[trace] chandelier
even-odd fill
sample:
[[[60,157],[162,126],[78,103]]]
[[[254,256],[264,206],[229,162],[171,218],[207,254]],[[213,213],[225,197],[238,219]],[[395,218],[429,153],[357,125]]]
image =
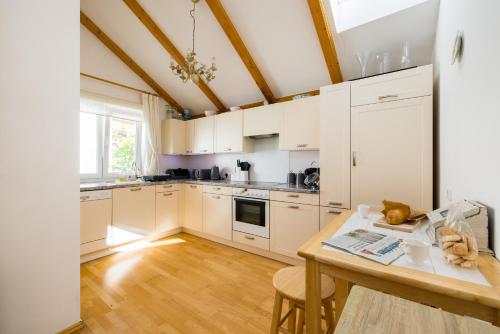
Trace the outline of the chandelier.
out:
[[[199,79],[202,78],[209,82],[215,78],[215,72],[217,69],[214,62],[212,63],[210,67],[204,64],[200,64],[196,58],[195,45],[195,29],[196,25],[195,12],[196,5],[200,0],[191,0],[193,3],[193,9],[189,11],[193,21],[192,40],[192,49],[188,49],[185,59],[183,64],[178,64],[173,60],[171,60],[170,67],[174,75],[178,76],[185,84],[189,80],[195,83],[198,83]],[[212,58],[213,61],[216,59]]]

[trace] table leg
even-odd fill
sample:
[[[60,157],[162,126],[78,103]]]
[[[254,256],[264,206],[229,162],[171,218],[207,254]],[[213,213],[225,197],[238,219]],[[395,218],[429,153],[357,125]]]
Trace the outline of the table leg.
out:
[[[336,277],[335,280],[335,324],[338,325],[341,314],[346,303],[350,288],[350,284],[349,282],[342,279],[340,279]]]
[[[322,332],[321,325],[321,280],[319,264],[317,261],[310,259],[306,259],[306,302],[305,306],[306,310],[305,315],[306,323],[307,334],[318,334]]]
[[[497,310],[496,313],[497,313],[495,321],[493,323],[494,326],[500,327],[500,310]]]

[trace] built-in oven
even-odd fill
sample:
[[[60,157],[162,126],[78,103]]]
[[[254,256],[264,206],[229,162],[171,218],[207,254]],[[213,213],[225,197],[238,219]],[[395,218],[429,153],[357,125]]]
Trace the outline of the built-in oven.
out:
[[[269,191],[257,189],[235,188],[233,191],[233,230],[265,238],[269,238]]]

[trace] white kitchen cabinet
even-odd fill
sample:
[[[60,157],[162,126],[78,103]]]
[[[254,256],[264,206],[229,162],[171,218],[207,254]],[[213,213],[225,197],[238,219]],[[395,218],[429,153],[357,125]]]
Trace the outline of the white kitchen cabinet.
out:
[[[112,205],[112,194],[111,190],[104,190],[100,191],[94,191],[82,192],[80,195],[80,235],[81,253],[82,255],[106,248],[111,243]]]
[[[280,104],[272,104],[243,110],[243,136],[262,136],[276,134],[280,134],[282,119],[282,109],[280,108]]]
[[[172,154],[170,155],[179,154],[186,154],[186,122],[181,120],[173,119],[169,119],[162,121],[162,154]]]
[[[344,208],[351,208],[350,181],[350,126],[350,83],[342,83],[340,84],[326,86],[321,88],[320,99],[320,161],[321,175],[320,202],[321,206],[326,206]]]
[[[301,246],[316,233],[319,231],[319,206],[270,201],[270,250],[277,253],[288,256],[298,258],[297,252],[300,246]]]
[[[203,232],[207,234],[228,240],[232,240],[232,196],[221,195],[209,193],[203,193]]]
[[[384,199],[399,201],[409,204],[412,208],[426,212],[432,210],[433,196],[433,169],[432,160],[433,152],[432,99],[431,95],[416,98],[352,107],[351,112],[352,135],[351,139],[352,149],[351,184],[352,206],[355,207],[359,204],[367,204],[380,208]]]
[[[137,239],[155,232],[155,186],[143,186],[139,187],[119,188],[113,189],[113,239],[115,244]]]
[[[284,102],[279,104],[282,111],[282,123],[279,141],[279,146],[281,150],[318,150],[320,138],[320,115],[319,96],[314,96],[297,100],[293,100],[288,102]]]
[[[187,120],[189,121],[185,121],[185,154],[190,154],[194,153],[195,149],[195,120]]]
[[[169,231],[174,229],[180,227],[179,212],[180,204],[179,191],[168,191],[166,192],[156,193],[156,232],[159,233]]]
[[[185,184],[184,186],[183,193],[184,213],[183,226],[189,229],[200,232],[203,231],[203,194],[201,185]]]
[[[214,116],[215,120],[215,153],[238,153],[251,151],[252,147],[252,143],[251,139],[243,137],[243,110],[222,113]]]
[[[214,153],[214,123],[215,118],[213,117],[206,117],[195,119],[194,136],[195,141],[194,146],[194,154],[205,154]]]
[[[327,225],[333,221],[333,219],[340,215],[343,212],[347,210],[342,209],[326,207],[320,207],[320,230],[321,230]]]

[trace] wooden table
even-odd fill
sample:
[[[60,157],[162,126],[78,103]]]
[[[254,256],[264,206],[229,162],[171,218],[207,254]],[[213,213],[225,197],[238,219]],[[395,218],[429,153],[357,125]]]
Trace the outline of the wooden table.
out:
[[[473,318],[456,315],[442,310],[403,299],[359,286],[354,286],[350,293],[341,318],[334,334],[363,334],[368,333],[372,334],[399,333],[403,334],[428,333],[443,333],[466,334],[474,333],[489,334],[500,334],[500,328]]]
[[[299,249],[298,254],[306,259],[306,324],[308,333],[321,333],[320,292],[321,288],[320,277],[321,272],[331,275],[335,279],[336,287],[335,303],[336,307],[335,317],[337,322],[342,312],[352,285],[360,285],[420,303],[441,308],[452,313],[469,316],[484,320],[500,327],[500,262],[490,255],[480,255],[479,262],[479,269],[492,286],[490,287],[448,277],[391,265],[387,266],[349,254],[324,250],[321,242],[328,239],[348,220],[353,212],[349,211],[340,215]]]

